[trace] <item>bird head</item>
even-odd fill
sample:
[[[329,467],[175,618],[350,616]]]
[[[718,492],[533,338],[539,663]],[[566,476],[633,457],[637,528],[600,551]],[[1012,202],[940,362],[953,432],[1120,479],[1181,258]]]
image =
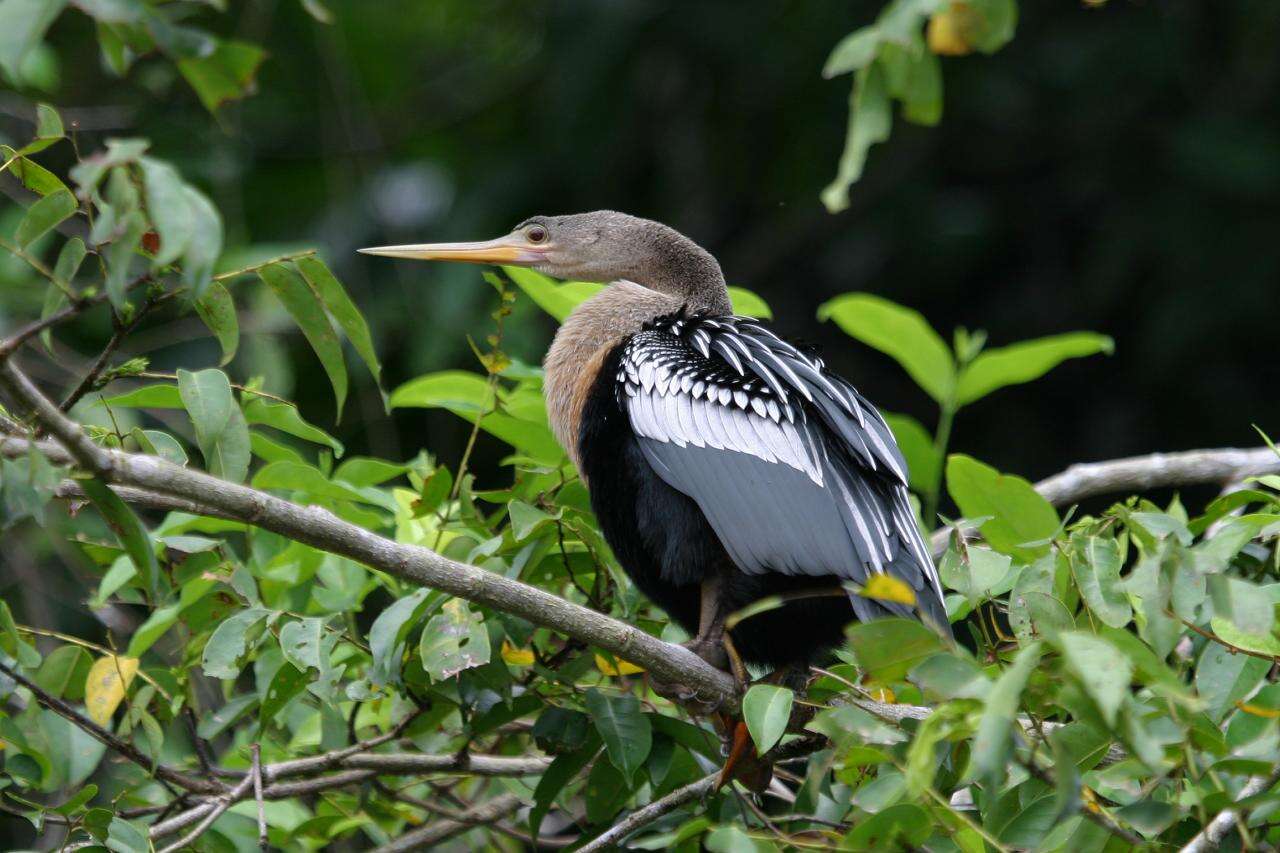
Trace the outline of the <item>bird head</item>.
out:
[[[361,249],[362,253],[400,258],[451,261],[528,267],[558,279],[606,283],[622,280],[634,281],[661,292],[680,297],[709,296],[713,299],[726,290],[719,264],[710,254],[684,235],[661,223],[613,211],[596,212],[554,216],[533,216],[520,223],[507,235],[488,241],[390,246]]]

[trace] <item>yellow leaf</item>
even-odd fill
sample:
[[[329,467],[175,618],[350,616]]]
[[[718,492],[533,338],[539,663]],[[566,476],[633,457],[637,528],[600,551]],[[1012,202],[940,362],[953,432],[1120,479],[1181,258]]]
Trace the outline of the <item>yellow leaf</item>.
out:
[[[872,700],[886,704],[895,704],[896,698],[892,690],[886,687],[869,688],[868,695]]]
[[[933,15],[928,22],[926,37],[929,48],[932,52],[939,55],[956,56],[965,55],[973,51],[973,35],[982,22],[981,16],[966,2],[953,2],[946,9]]]
[[[509,641],[504,640],[501,651],[501,656],[506,663],[516,666],[528,666],[533,664],[535,659],[531,648],[527,648],[523,649],[514,647]]]
[[[876,599],[908,605],[915,605],[916,597],[911,587],[905,582],[895,577],[885,574],[873,574],[864,585],[860,593],[863,597]]]
[[[603,674],[611,676],[617,676],[634,674],[644,672],[643,668],[637,666],[624,660],[617,660],[616,666],[603,656],[599,654],[595,654],[595,663],[597,667]]]
[[[139,660],[135,658],[112,656],[108,656],[99,659],[92,665],[87,677],[85,687],[85,700],[89,717],[95,722],[104,727],[108,726],[114,712],[124,697],[126,689],[138,670]]]

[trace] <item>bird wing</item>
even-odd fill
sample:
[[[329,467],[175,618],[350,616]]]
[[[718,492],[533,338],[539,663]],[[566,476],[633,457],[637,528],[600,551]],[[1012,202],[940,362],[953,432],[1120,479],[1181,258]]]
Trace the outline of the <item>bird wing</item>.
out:
[[[626,341],[616,377],[617,396],[646,458],[662,480],[696,501],[738,569],[753,575],[771,571],[794,575],[835,576],[862,583],[873,573],[888,573],[908,583],[932,620],[946,626],[940,582],[907,500],[905,461],[884,419],[849,383],[826,371],[821,361],[786,342],[753,319],[679,314],[657,319]],[[911,609],[877,602],[891,611],[908,615]],[[875,609],[855,599],[858,616]]]

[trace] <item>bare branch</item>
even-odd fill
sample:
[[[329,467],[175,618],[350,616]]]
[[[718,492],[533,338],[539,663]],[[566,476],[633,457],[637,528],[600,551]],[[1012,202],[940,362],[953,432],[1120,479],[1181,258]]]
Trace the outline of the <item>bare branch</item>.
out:
[[[259,846],[262,851],[269,851],[268,830],[265,814],[263,788],[263,778],[261,760],[261,746],[256,742],[251,745],[252,755],[252,763],[251,772],[254,794],[257,805],[257,816],[259,835]]]
[[[404,851],[423,850],[464,832],[476,826],[492,822],[516,810],[523,801],[515,794],[504,794],[476,805],[459,815],[458,819],[448,819],[437,821],[411,831],[375,849],[373,853],[400,853]]]
[[[253,784],[254,776],[249,775],[239,785],[209,803],[205,804],[208,808],[201,819],[193,830],[172,844],[160,850],[159,853],[174,853],[191,844],[201,835],[224,813],[234,804],[247,794]]]
[[[703,796],[713,788],[719,775],[718,771],[676,790],[657,800],[635,811],[609,829],[578,849],[578,853],[589,853],[614,847],[625,838],[634,832],[682,806]]]

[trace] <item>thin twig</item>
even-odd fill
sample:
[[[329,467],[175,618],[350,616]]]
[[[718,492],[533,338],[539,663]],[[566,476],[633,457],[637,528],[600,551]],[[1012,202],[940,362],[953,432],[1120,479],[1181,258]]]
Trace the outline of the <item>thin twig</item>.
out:
[[[212,824],[234,804],[244,797],[253,784],[253,777],[246,777],[238,786],[199,808],[207,808],[205,814],[192,831],[182,837],[172,844],[160,850],[159,853],[174,853],[191,844],[203,834]]]
[[[1179,616],[1170,609],[1166,609],[1165,614],[1176,619],[1192,631],[1210,641],[1225,647],[1234,654],[1242,654],[1266,660],[1275,663],[1280,663],[1280,657],[1265,653],[1255,651],[1233,644],[1214,633],[1202,628]]]
[[[0,671],[31,692],[39,704],[72,723],[102,743],[159,778],[190,791],[205,793],[221,793],[224,787],[213,781],[196,778],[164,764],[160,764],[144,754],[134,746],[106,730],[57,697],[52,696],[12,667],[0,661]]]
[[[141,304],[127,322],[116,322],[112,335],[83,378],[61,403],[60,408],[63,412],[67,412],[86,394],[94,389],[111,356],[123,342],[126,337],[134,331],[151,309],[157,304],[157,300],[149,299]]]
[[[441,820],[413,830],[375,849],[373,853],[400,853],[404,851],[424,850],[476,826],[490,823],[516,810],[522,803],[521,798],[513,794],[504,794],[476,805],[461,814],[457,820]]]
[[[253,789],[257,807],[257,816],[259,836],[259,843],[260,851],[269,851],[268,830],[265,814],[265,808],[263,794],[263,781],[260,744],[256,742],[251,745],[252,765],[251,772],[253,783]]]
[[[578,853],[591,853],[595,851],[609,849],[636,831],[688,803],[700,798],[713,789],[719,776],[719,770],[705,777],[675,790],[663,797],[635,811],[609,829],[578,849]]]

